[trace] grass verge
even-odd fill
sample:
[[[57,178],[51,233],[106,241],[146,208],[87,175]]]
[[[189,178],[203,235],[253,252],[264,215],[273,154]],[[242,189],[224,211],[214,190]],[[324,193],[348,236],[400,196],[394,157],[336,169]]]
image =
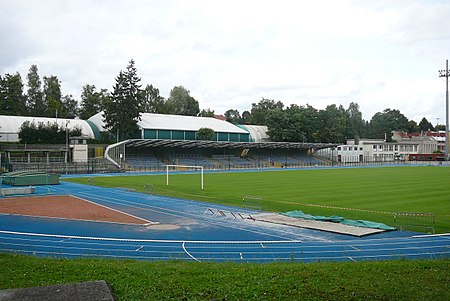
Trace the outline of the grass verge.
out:
[[[80,259],[65,259],[43,258],[11,254],[0,254],[0,264],[2,268],[0,283],[0,289],[62,284],[81,281],[104,280],[111,284],[116,300],[297,300],[450,300],[450,259],[413,261],[407,260],[387,261],[301,264],[294,263],[249,264],[227,263],[197,263],[172,261],[158,262],[145,262],[128,260]]]

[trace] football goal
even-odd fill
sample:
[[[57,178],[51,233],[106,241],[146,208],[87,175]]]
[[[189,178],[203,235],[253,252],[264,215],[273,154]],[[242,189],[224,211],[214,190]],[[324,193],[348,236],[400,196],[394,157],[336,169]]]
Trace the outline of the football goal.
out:
[[[166,185],[169,186],[169,175],[172,170],[172,172],[189,171],[195,171],[200,170],[200,177],[201,175],[200,182],[200,186],[202,191],[204,188],[204,171],[203,166],[197,166],[177,165],[165,165],[166,167]]]

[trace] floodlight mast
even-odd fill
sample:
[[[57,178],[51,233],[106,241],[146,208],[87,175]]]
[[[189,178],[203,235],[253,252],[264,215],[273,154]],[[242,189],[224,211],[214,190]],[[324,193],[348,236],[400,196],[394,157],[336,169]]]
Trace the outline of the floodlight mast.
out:
[[[449,127],[449,98],[448,79],[450,74],[449,73],[448,64],[448,60],[446,60],[446,69],[444,70],[439,70],[439,77],[445,77],[446,79],[446,116],[445,137],[445,161],[449,161],[449,141],[448,137]]]

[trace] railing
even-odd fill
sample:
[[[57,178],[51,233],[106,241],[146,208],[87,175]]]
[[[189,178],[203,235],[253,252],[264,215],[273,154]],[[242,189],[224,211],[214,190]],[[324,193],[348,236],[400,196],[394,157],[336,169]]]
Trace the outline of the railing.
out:
[[[30,170],[35,171],[43,171],[53,173],[62,174],[97,173],[118,172],[119,170],[116,166],[103,159],[94,159],[84,162],[68,162],[67,164],[64,162],[11,162],[10,161],[6,169],[8,171]]]

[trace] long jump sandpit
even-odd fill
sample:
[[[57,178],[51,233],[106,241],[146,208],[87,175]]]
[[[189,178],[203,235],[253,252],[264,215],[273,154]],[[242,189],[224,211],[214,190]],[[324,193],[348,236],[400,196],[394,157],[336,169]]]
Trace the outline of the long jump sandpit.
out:
[[[104,206],[76,197],[69,195],[52,195],[50,196],[16,197],[4,198],[0,198],[0,214],[6,214],[26,216],[64,219],[101,222],[105,222],[126,224],[147,225],[158,224],[153,222]]]
[[[258,221],[266,222],[270,223],[279,224],[298,227],[323,231],[360,237],[368,235],[381,233],[386,231],[380,229],[366,228],[358,227],[336,223],[293,218],[276,213],[267,213],[265,214],[253,215],[253,218]]]

